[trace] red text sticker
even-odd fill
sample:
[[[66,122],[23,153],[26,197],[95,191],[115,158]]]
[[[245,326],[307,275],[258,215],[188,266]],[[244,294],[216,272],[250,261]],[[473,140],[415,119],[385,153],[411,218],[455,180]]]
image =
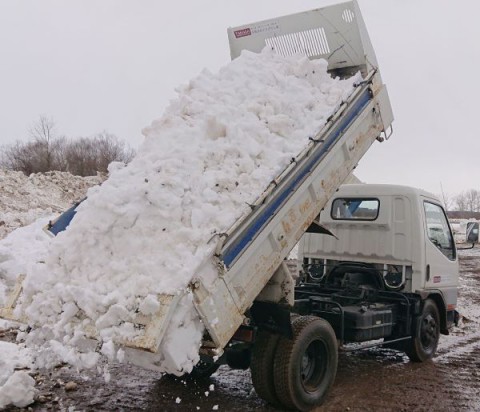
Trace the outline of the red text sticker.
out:
[[[235,37],[238,38],[248,36],[252,34],[250,28],[245,28],[240,30],[234,31]]]

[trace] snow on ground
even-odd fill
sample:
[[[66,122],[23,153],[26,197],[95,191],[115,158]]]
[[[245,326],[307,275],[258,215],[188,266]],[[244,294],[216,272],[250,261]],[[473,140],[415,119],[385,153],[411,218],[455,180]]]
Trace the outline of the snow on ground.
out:
[[[464,316],[469,321],[480,325],[480,305],[472,299],[472,296],[476,295],[478,289],[477,285],[478,273],[478,268],[475,267],[473,273],[465,273],[460,279],[458,305],[458,310],[463,318]],[[471,249],[458,249],[459,256],[469,258],[476,258],[480,257],[480,248],[476,247]]]
[[[215,74],[206,71],[178,90],[178,97],[167,109],[163,116],[143,131],[147,139],[127,168],[119,164],[111,165],[109,179],[101,186],[90,189],[87,200],[81,204],[68,229],[50,241],[40,229],[46,221],[40,221],[7,237],[0,244],[3,297],[20,271],[27,274],[19,315],[26,315],[34,329],[25,337],[28,344],[35,348],[37,366],[51,366],[62,360],[77,366],[94,366],[99,354],[91,352],[81,353],[73,349],[83,341],[85,328],[94,327],[103,343],[102,352],[110,358],[122,359],[123,352],[116,352],[111,341],[133,338],[143,333],[133,326],[136,313],[149,316],[159,309],[157,294],[184,294],[155,359],[156,365],[163,371],[179,374],[190,371],[197,360],[203,327],[194,309],[187,287],[193,276],[200,277],[207,287],[218,275],[210,261],[215,245],[207,242],[214,234],[224,232],[239,218],[250,211],[248,203],[253,203],[274,177],[279,174],[321,128],[327,119],[350,93],[358,76],[345,81],[331,78],[326,72],[327,64],[321,60],[311,61],[303,57],[281,57],[266,49],[262,54],[245,53]],[[16,236],[29,238],[22,246],[17,246]],[[21,256],[26,256],[23,265],[16,266]]]

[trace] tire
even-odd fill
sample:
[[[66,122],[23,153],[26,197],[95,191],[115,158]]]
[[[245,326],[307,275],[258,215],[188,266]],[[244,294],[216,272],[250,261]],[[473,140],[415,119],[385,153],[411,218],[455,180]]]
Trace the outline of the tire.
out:
[[[427,299],[424,303],[421,315],[416,321],[415,327],[414,336],[407,344],[406,353],[411,360],[415,362],[423,362],[433,357],[437,348],[440,335],[440,316],[437,306],[433,300]]]
[[[300,316],[293,321],[293,330],[294,336],[292,340],[283,337],[279,340],[275,356],[274,367],[274,379],[276,395],[284,407],[303,411],[307,411],[321,404],[333,383],[336,375],[338,360],[338,352],[336,336],[330,324],[326,321],[314,316]]]
[[[261,330],[258,332],[252,352],[250,365],[252,382],[256,392],[259,396],[267,402],[275,406],[279,406],[280,403],[276,395],[274,381],[274,358],[277,346],[280,336]]]

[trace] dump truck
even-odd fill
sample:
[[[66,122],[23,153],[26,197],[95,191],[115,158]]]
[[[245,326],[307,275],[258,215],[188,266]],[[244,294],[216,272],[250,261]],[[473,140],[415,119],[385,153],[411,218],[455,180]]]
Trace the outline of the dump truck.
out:
[[[375,141],[384,142],[392,133],[393,115],[386,87],[382,81],[376,57],[356,0],[344,3],[227,29],[233,60],[244,50],[259,52],[266,46],[285,56],[302,54],[311,59],[326,59],[330,75],[345,79],[360,72],[362,79],[315,136],[306,136],[306,146],[268,186],[251,207],[231,228],[210,240],[217,243],[210,263],[219,271],[213,285],[205,286],[199,276],[192,279],[189,292],[205,328],[200,354],[201,360],[189,375],[195,378],[211,376],[223,362],[234,368],[251,369],[252,381],[258,395],[273,405],[288,409],[309,410],[321,404],[335,379],[339,350],[348,350],[348,344],[372,341],[405,351],[415,361],[430,359],[436,351],[439,333],[446,333],[455,319],[456,289],[458,274],[455,246],[440,201],[427,193],[397,186],[341,185],[349,180],[360,160]],[[130,359],[144,367],[155,369],[154,354],[158,351],[181,295],[159,295],[160,311],[147,319],[137,319],[145,334],[141,338],[122,343],[126,348],[126,354],[136,352]],[[286,259],[300,240],[301,271],[292,273]],[[65,228],[75,213],[76,205],[48,229],[54,234]],[[3,313],[12,313],[15,298]]]

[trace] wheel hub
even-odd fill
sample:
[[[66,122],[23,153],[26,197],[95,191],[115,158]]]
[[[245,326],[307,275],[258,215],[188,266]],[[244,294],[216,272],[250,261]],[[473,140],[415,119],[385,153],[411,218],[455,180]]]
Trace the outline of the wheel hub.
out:
[[[314,391],[318,384],[323,378],[323,377],[326,372],[326,350],[324,344],[320,341],[317,340],[310,343],[310,344],[305,351],[302,357],[300,367],[300,375],[302,384],[306,391]]]
[[[420,338],[422,343],[425,348],[429,348],[435,344],[437,337],[437,325],[434,317],[430,314],[429,314],[423,318],[421,328],[421,334]]]

